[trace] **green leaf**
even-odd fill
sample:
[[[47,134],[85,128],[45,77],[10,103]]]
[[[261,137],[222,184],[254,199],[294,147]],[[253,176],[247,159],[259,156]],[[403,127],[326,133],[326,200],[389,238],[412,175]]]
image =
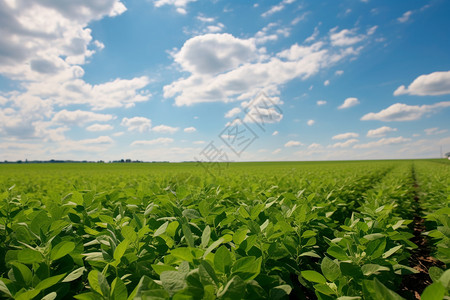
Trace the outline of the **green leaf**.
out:
[[[376,293],[379,297],[379,299],[390,300],[398,300],[405,299],[396,293],[385,286],[376,278],[375,277],[373,281],[374,283],[374,288]]]
[[[328,286],[327,284],[323,283],[319,284],[314,285],[314,289],[321,293],[329,296],[331,295],[335,295],[335,291]]]
[[[384,252],[386,247],[386,239],[384,238],[380,239],[376,239],[371,241],[367,244],[367,247],[366,252],[369,257],[373,259],[379,258]]]
[[[99,278],[100,275],[102,275],[99,271],[95,270],[93,270],[89,272],[88,277],[88,281],[91,289],[96,292],[102,295],[103,295],[102,290],[100,287]]]
[[[181,273],[177,271],[165,271],[160,274],[160,279],[164,288],[169,294],[171,296],[172,296],[177,292],[185,288],[186,287],[185,278],[185,274]]]
[[[450,286],[450,269],[448,269],[442,274],[439,280],[439,281],[447,290]]]
[[[428,271],[429,275],[433,282],[435,282],[439,281],[440,278],[444,272],[443,270],[437,267],[433,266],[431,267],[430,267]]]
[[[307,270],[305,271],[301,271],[301,273],[302,277],[311,282],[318,283],[325,283],[327,282],[324,276],[321,274],[313,270]]]
[[[376,264],[366,264],[361,267],[361,269],[363,273],[363,275],[368,276],[373,275],[371,274],[376,274],[380,271],[389,271],[391,270],[387,267]]]
[[[193,209],[185,209],[182,213],[183,216],[189,219],[197,219],[201,218],[201,216],[199,212],[197,210]]]
[[[188,224],[183,223],[182,226],[182,230],[188,246],[193,248],[195,247],[193,234],[192,233],[190,229]]]
[[[184,261],[193,262],[194,257],[190,248],[184,247],[179,247],[181,248],[176,248],[171,250],[171,254],[176,257]]]
[[[86,269],[85,267],[81,267],[77,269],[76,269],[66,276],[62,282],[70,282],[75,280],[82,276],[84,272]]]
[[[12,298],[13,298],[13,297],[10,291],[4,282],[0,279],[0,291],[4,293],[8,296]]]
[[[216,269],[217,270],[222,273],[229,273],[232,263],[232,258],[230,253],[228,249],[223,245],[217,249],[217,250],[214,255],[214,265]]]
[[[99,298],[98,294],[92,292],[88,292],[88,293],[79,294],[74,296],[75,299],[82,300],[98,300]]]
[[[396,246],[390,249],[383,254],[382,257],[384,259],[388,258],[390,256],[396,252],[401,248],[402,248],[402,245],[397,245],[399,246]]]
[[[281,299],[286,297],[291,293],[292,289],[292,287],[288,285],[279,285],[281,286],[277,286],[271,289],[269,293],[269,298],[273,300],[276,300]]]
[[[200,280],[205,287],[205,285],[214,284],[218,284],[219,281],[212,266],[210,265],[208,261],[202,260],[199,269]]]
[[[333,281],[338,278],[341,274],[341,272],[338,264],[333,261],[327,257],[323,257],[325,258],[322,260],[321,267],[322,273],[329,281]]]
[[[244,280],[249,280],[253,279],[260,273],[260,269],[262,260],[262,258],[260,257],[256,259],[252,256],[247,256],[249,257],[243,257],[239,259],[233,264],[232,271],[233,274],[237,274]]]
[[[42,300],[52,300],[56,299],[57,295],[57,293],[56,292],[52,292],[48,294],[41,299]]]
[[[225,241],[223,237],[220,237],[220,238],[212,243],[206,250],[203,256],[204,259],[212,250],[213,250]]]
[[[127,300],[128,294],[127,289],[125,285],[119,277],[116,277],[113,281],[111,285],[111,300]]]
[[[247,228],[239,228],[233,235],[233,242],[237,245],[239,245],[245,240],[248,230]]]
[[[165,233],[166,230],[169,224],[169,221],[167,221],[161,225],[154,233],[154,237],[160,236],[161,234]]]
[[[242,299],[245,294],[245,284],[243,280],[238,276],[233,276],[230,281],[229,280],[223,289],[223,290],[216,295],[220,298],[225,299]]]
[[[35,289],[40,291],[51,287],[57,284],[61,279],[65,277],[66,273],[50,277],[43,280],[36,285]]]
[[[75,248],[75,243],[73,242],[68,241],[65,241],[61,242],[54,247],[51,252],[51,258],[52,260],[56,260],[72,252]]]
[[[121,242],[120,243],[116,248],[114,252],[113,258],[117,262],[116,266],[118,264],[125,253],[127,249],[129,244],[129,240],[126,239]]]
[[[337,246],[332,246],[327,249],[327,253],[336,258],[340,260],[344,261],[349,259],[345,251],[341,248]]]
[[[210,239],[211,229],[209,225],[207,225],[203,231],[201,239],[201,246],[202,248],[206,248],[208,246]]]
[[[30,285],[32,280],[32,273],[28,267],[18,262],[11,262],[13,273],[15,278],[17,282],[21,283],[25,283],[26,285]]]
[[[151,265],[155,272],[159,275],[163,272],[166,271],[171,271],[176,270],[173,266],[161,264],[153,264]]]
[[[443,285],[439,282],[434,282],[434,283],[425,288],[421,296],[421,300],[439,300],[444,299],[445,294],[446,290]]]
[[[43,260],[43,256],[42,255],[39,251],[33,250],[29,248],[24,248],[26,249],[21,250],[17,253],[17,257],[18,261],[25,264],[29,264],[38,263],[42,261]]]

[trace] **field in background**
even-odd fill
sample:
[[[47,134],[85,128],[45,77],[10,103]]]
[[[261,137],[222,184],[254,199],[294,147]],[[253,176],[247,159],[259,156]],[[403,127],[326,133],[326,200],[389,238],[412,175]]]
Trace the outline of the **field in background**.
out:
[[[422,299],[449,294],[450,233],[450,163],[445,160],[397,160],[391,161],[305,162],[279,162],[212,164],[183,163],[83,164],[0,164],[0,292],[2,296],[20,299],[58,299],[75,297],[79,299],[163,299],[171,297],[175,299],[280,299],[289,297],[311,299],[333,299],[345,296],[368,299],[397,299],[398,294],[410,299],[422,293]]]

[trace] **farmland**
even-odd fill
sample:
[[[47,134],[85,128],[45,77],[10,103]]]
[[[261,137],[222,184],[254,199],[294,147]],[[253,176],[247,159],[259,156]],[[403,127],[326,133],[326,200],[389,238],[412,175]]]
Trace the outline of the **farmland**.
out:
[[[439,160],[399,160],[395,161],[241,163],[222,164],[216,173],[211,173],[195,163],[165,164],[48,164],[0,165],[0,297],[19,299],[197,299],[337,299],[412,299],[421,294],[423,299],[440,299],[449,294],[450,233],[450,163]]]

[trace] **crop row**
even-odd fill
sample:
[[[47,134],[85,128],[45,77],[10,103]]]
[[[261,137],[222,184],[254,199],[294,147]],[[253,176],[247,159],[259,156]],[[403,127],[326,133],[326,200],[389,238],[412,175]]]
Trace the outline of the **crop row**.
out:
[[[5,190],[0,196],[0,253],[4,260],[0,262],[0,290],[4,296],[17,299],[61,299],[68,296],[83,299],[217,299],[279,299],[294,295],[300,297],[310,296],[322,299],[373,299],[399,297],[393,292],[399,285],[403,274],[417,272],[408,266],[409,252],[417,246],[411,242],[411,220],[414,213],[414,179],[410,162],[373,162],[366,163],[315,165],[246,165],[245,169],[235,165],[214,178],[206,176],[192,167],[176,171],[132,174],[123,172],[84,172],[85,177],[69,172],[55,175],[46,173],[24,177],[19,174],[0,177],[0,185]],[[443,206],[436,202],[433,211]]]

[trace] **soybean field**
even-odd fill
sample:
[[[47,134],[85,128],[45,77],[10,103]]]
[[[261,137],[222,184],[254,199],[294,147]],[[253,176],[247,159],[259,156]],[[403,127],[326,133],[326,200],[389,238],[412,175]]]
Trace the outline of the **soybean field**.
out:
[[[0,299],[234,299],[439,299],[450,298],[450,162],[445,160],[393,160],[386,161],[232,163],[216,165],[218,172],[212,173],[196,163],[38,164],[0,164]]]

